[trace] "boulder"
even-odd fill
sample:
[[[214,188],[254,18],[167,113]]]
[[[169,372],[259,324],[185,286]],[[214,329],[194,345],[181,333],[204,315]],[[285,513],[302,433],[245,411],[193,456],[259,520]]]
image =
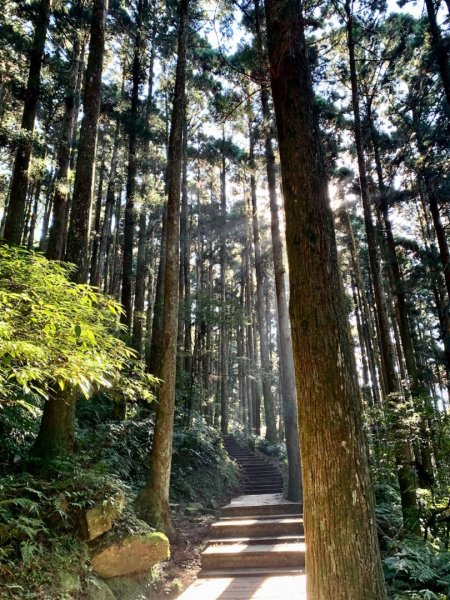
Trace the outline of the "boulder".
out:
[[[92,556],[91,563],[96,574],[103,578],[108,578],[124,576],[142,573],[147,571],[158,562],[169,558],[170,554],[169,542],[166,536],[159,532],[149,532],[134,535],[130,535],[121,540],[113,542],[99,550]]]
[[[87,582],[84,592],[84,597],[88,600],[116,600],[116,596],[115,596],[110,588],[105,582],[98,578],[93,576],[90,576]]]
[[[110,530],[115,522],[121,514],[123,510],[125,502],[124,496],[122,492],[117,492],[116,494],[95,505],[90,509],[86,510],[81,513],[80,523],[82,535],[86,540],[91,541]]]

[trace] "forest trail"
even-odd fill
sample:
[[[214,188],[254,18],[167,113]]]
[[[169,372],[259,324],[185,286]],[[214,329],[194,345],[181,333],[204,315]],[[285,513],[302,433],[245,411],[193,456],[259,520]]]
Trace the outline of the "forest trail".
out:
[[[180,596],[178,600],[283,600],[292,596],[294,590],[296,598],[306,599],[306,577],[304,573],[305,551],[301,505],[284,499],[282,493],[282,478],[276,467],[239,446],[234,440],[228,438],[224,441],[228,451],[244,470],[246,494],[237,497],[222,509],[220,519],[211,526],[211,539],[207,548],[202,554],[202,569],[197,580]]]

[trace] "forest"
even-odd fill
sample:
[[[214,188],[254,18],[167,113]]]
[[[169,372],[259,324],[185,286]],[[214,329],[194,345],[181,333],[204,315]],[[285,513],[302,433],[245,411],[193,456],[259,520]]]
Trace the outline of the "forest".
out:
[[[0,0],[0,598],[116,600],[175,598],[183,587],[180,574],[201,546],[210,517],[239,490],[239,471],[223,446],[223,436],[231,434],[282,468],[287,500],[303,503],[308,600],[444,600],[450,597],[450,161],[450,0],[71,0]],[[126,541],[130,570],[110,574],[98,566],[105,552],[118,552]],[[184,556],[178,569],[157,566],[171,554]],[[135,573],[144,548],[152,560]]]

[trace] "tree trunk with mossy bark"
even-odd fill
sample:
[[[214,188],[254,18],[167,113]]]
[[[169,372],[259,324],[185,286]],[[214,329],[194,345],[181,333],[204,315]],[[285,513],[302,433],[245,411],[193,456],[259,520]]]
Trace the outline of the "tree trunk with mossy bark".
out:
[[[265,0],[271,81],[277,124],[283,187],[286,211],[287,247],[290,271],[290,309],[296,374],[303,473],[305,527],[307,552],[307,593],[310,600],[367,600],[385,600],[386,596],[376,531],[372,489],[368,467],[366,443],[361,418],[361,405],[342,284],[340,280],[333,217],[329,204],[326,173],[314,101],[301,4],[296,0]]]

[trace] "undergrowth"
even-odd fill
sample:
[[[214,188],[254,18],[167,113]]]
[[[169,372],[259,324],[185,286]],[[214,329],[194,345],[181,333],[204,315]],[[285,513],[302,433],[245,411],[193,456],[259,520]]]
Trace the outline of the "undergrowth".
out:
[[[0,597],[13,600],[58,599],[78,597],[85,581],[91,578],[89,563],[89,546],[80,535],[79,517],[81,513],[103,499],[120,493],[126,498],[126,510],[116,526],[118,534],[133,533],[141,522],[134,511],[134,498],[146,479],[155,419],[147,408],[132,408],[130,419],[122,422],[112,421],[111,403],[105,398],[100,397],[89,403],[80,403],[78,411],[78,452],[72,459],[47,462],[28,459],[27,451],[37,432],[36,418],[16,405],[0,410],[0,430],[9,442],[1,447],[0,464],[9,474],[0,479],[0,579],[3,585]],[[174,437],[171,501],[182,505],[195,501],[208,506],[218,506],[225,492],[237,485],[237,474],[234,464],[225,453],[218,432],[198,421],[188,429],[177,422]]]

